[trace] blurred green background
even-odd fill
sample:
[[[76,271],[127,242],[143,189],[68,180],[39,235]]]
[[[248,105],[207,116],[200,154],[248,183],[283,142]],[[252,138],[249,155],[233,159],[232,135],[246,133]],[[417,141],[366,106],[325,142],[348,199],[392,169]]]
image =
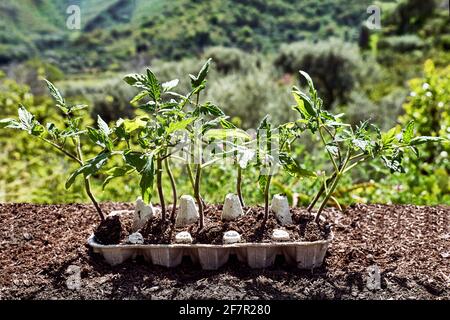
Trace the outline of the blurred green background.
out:
[[[179,78],[182,89],[189,86],[188,74],[196,71],[209,56],[214,59],[204,98],[221,106],[234,122],[246,129],[254,127],[264,115],[270,113],[274,121],[279,123],[292,119],[290,90],[293,85],[301,86],[297,71],[301,69],[310,73],[328,109],[346,113],[346,120],[356,124],[368,118],[385,129],[416,120],[418,134],[450,137],[450,24],[448,1],[436,0],[367,1],[363,0],[268,0],[190,0],[1,0],[0,8],[0,118],[16,116],[18,104],[23,104],[44,123],[61,117],[46,91],[43,77],[55,82],[69,101],[90,104],[88,123],[100,115],[107,121],[134,116],[136,111],[129,103],[135,92],[120,79],[128,72],[140,72],[148,65],[162,81]],[[335,193],[342,205],[360,202],[381,203],[450,204],[449,144],[423,147],[420,160],[411,157],[406,159],[406,174],[391,174],[375,162],[355,170]],[[74,167],[39,141],[30,139],[25,133],[11,130],[0,130],[0,201],[48,203],[87,202],[80,181],[69,190],[64,189],[65,178]],[[222,202],[226,193],[234,191],[234,172],[224,163],[205,169],[202,188],[207,202]],[[96,195],[102,201],[133,201],[139,194],[138,176],[115,180],[102,192],[101,185],[106,176],[101,173],[92,178]],[[280,173],[274,180],[272,193],[283,192],[300,205],[306,205],[320,183],[313,179],[298,180]],[[316,170],[327,170],[329,165],[323,152],[316,150],[314,138],[306,135],[297,149],[297,157],[304,166]],[[243,193],[248,203],[261,203],[262,197],[257,186],[257,174],[249,169],[244,171]],[[71,30],[66,27],[67,8],[75,3],[81,10],[81,30]],[[367,9],[372,3],[381,9],[381,30],[371,30],[367,25]],[[185,171],[174,163],[177,184],[182,194],[192,193]],[[93,147],[84,151],[93,155],[100,151]],[[166,194],[170,195],[170,186],[166,184]]]

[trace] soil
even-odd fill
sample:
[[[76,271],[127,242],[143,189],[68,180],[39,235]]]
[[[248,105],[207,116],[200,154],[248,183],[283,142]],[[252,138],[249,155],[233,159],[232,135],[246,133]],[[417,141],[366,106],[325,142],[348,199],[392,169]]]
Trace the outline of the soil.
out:
[[[95,237],[98,242],[102,244],[118,244],[125,235],[126,229],[123,229],[119,216],[115,215],[113,216],[109,216],[103,221],[99,225],[94,232]]]
[[[173,243],[178,232],[189,231],[193,238],[193,243],[210,244],[222,244],[224,232],[233,230],[238,232],[241,236],[243,242],[272,242],[271,237],[273,229],[282,229],[288,232],[292,241],[314,241],[328,238],[330,230],[329,225],[324,224],[319,227],[314,221],[314,217],[306,210],[296,208],[292,210],[293,223],[289,225],[281,226],[271,211],[264,227],[262,223],[264,216],[264,207],[247,207],[243,208],[245,214],[234,221],[224,222],[221,219],[223,205],[207,205],[204,211],[204,228],[199,231],[198,224],[193,224],[183,227],[176,228],[170,221],[163,221],[159,218],[154,218],[148,221],[146,225],[140,231],[144,237],[145,243],[152,244],[156,243],[161,244]],[[122,243],[125,243],[127,235],[124,231],[123,234]]]
[[[171,269],[150,265],[139,258],[114,267],[107,265],[101,256],[92,252],[86,245],[86,240],[97,225],[97,215],[93,206],[79,204],[63,205],[0,204],[0,299],[341,299],[450,299],[450,206],[423,207],[408,205],[358,205],[347,208],[342,212],[335,209],[328,209],[323,213],[332,224],[335,237],[325,259],[323,267],[309,271],[287,266],[282,259],[277,259],[273,267],[262,270],[253,270],[234,259],[217,271],[204,271],[187,259],[177,268]],[[132,204],[102,203],[105,212],[122,209],[132,209]],[[379,270],[381,284],[379,288],[372,288],[370,279],[374,268]]]

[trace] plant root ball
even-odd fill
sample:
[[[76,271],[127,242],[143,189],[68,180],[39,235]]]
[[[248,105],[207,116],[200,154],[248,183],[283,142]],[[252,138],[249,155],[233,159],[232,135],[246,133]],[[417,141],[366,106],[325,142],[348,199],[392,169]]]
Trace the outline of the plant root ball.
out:
[[[122,226],[119,215],[112,215],[114,216],[109,216],[103,221],[100,224],[95,230],[94,234],[96,241],[104,245],[116,244],[120,243],[122,235]]]

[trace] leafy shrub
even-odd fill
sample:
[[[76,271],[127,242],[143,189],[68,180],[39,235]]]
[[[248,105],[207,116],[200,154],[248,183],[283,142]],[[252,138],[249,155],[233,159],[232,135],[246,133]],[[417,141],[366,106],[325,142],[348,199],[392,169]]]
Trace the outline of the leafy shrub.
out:
[[[409,52],[415,50],[421,50],[426,47],[426,43],[421,38],[416,35],[411,34],[411,35],[392,36],[386,37],[380,40],[378,44],[379,49],[389,49],[397,52],[404,53]]]
[[[292,74],[301,69],[309,73],[314,79],[319,91],[323,93],[324,102],[326,107],[330,107],[336,103],[346,103],[352,90],[358,87],[363,66],[363,61],[359,53],[358,47],[352,44],[333,39],[325,42],[314,44],[307,42],[300,42],[282,46],[279,53],[274,60],[274,64],[279,71]]]

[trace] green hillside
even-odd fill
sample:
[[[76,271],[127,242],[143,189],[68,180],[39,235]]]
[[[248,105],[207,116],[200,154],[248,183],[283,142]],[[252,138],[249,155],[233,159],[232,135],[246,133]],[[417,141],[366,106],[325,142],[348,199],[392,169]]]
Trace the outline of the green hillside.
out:
[[[314,40],[324,39],[336,36],[351,41],[357,41],[360,23],[367,16],[366,9],[371,1],[326,0],[322,1],[308,0],[297,1],[279,0],[270,1],[256,0],[243,1],[231,0],[170,1],[154,0],[83,0],[73,1],[43,0],[25,0],[17,1],[7,0],[1,2],[0,23],[0,65],[27,59],[36,55],[54,60],[64,69],[72,70],[80,66],[87,68],[95,67],[102,69],[144,53],[148,56],[167,59],[176,59],[197,54],[206,47],[219,45],[238,47],[246,50],[269,51],[283,43],[307,39]],[[82,26],[82,32],[68,30],[65,25],[66,9],[69,4],[80,5]],[[87,60],[80,61],[79,54],[95,47],[97,54],[90,54]]]

